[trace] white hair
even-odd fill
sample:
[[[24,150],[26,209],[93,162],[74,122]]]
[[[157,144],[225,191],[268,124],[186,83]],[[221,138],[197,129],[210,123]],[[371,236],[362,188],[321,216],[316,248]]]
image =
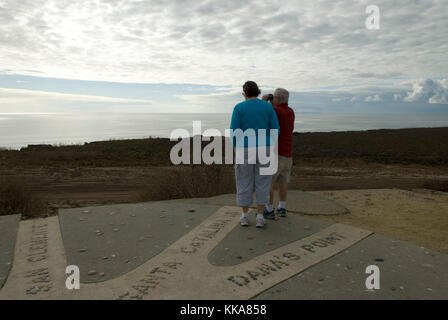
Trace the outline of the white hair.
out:
[[[282,88],[277,88],[274,92],[274,97],[277,97],[279,103],[281,104],[288,103],[289,99],[289,93],[286,89]]]

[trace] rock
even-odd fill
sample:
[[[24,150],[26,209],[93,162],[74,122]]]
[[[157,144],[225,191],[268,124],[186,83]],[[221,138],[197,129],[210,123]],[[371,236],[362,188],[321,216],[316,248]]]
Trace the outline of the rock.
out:
[[[114,228],[113,230],[114,232],[118,232],[119,230],[119,228]]]
[[[97,274],[97,271],[93,270],[90,270],[88,273],[89,276],[92,276]]]
[[[380,258],[376,258],[375,261],[378,262],[384,262],[384,259]]]
[[[304,226],[305,231],[306,230],[310,230],[312,228],[309,226]]]
[[[193,208],[191,208],[187,211],[190,212],[194,212],[197,211]]]
[[[104,274],[106,273],[103,272],[99,273],[100,278],[101,277],[104,277],[106,275]]]
[[[87,249],[81,248],[83,249],[80,249],[77,251],[82,253],[87,251]]]

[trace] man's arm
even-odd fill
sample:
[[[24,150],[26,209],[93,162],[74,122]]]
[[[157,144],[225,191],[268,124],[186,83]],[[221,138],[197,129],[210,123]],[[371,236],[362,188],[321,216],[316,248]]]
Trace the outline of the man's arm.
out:
[[[274,139],[274,144],[277,144],[280,133],[280,127],[278,119],[276,112],[274,108],[272,108],[272,112],[270,120],[270,130],[277,130],[277,132],[276,134],[272,136],[272,132],[269,132],[269,140]],[[270,140],[270,144],[271,146],[271,142]]]
[[[272,112],[270,120],[270,129],[276,129],[278,130],[278,134],[280,134],[280,127],[278,119],[276,112],[274,108],[272,108]]]

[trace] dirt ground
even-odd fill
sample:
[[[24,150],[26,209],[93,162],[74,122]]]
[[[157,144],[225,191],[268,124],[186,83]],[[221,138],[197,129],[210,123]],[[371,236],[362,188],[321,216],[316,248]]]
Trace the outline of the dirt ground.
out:
[[[448,169],[444,167],[413,165],[400,165],[368,164],[357,161],[347,162],[323,166],[319,163],[295,163],[290,188],[294,189],[315,192],[336,201],[350,209],[351,213],[346,215],[321,217],[317,218],[356,226],[384,234],[391,237],[411,242],[441,252],[448,253],[448,193],[425,189],[436,181],[448,182]],[[173,168],[165,167],[116,167],[88,168],[34,167],[17,167],[0,170],[0,174],[4,177],[9,176],[13,178],[21,177],[27,181],[26,187],[50,205],[49,215],[56,214],[59,208],[66,208],[110,204],[139,202],[141,192],[148,189],[158,188],[159,177]]]
[[[400,239],[407,240],[448,254],[448,151],[447,128],[427,129],[377,130],[358,132],[317,133],[294,134],[294,164],[290,189],[319,192],[339,202],[351,210],[349,215],[320,218],[362,227]],[[0,188],[11,181],[16,181],[14,188],[10,188],[6,197],[11,198],[10,194],[31,194],[46,204],[45,216],[57,214],[59,208],[66,208],[181,198],[210,196],[235,192],[233,166],[171,166],[169,159],[170,141],[166,139],[136,139],[131,140],[104,141],[72,146],[32,146],[19,151],[9,150],[0,150]],[[23,197],[18,197],[7,203],[0,196],[0,214],[5,214],[5,208],[14,213],[18,213],[12,206],[20,207]],[[30,216],[22,215],[25,219],[41,215],[31,210]]]
[[[316,218],[333,222],[351,225],[373,231],[399,240],[408,241],[433,250],[448,254],[448,193],[434,191],[426,189],[416,189],[408,191],[397,189],[372,189],[368,190],[349,190],[313,192],[338,202],[350,210],[350,214],[335,216],[312,216]]]

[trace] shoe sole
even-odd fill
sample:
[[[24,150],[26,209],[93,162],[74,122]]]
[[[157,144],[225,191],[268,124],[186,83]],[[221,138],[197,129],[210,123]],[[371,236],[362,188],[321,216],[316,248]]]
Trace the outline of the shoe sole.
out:
[[[256,228],[264,228],[266,224],[260,225],[259,226],[257,223]]]

